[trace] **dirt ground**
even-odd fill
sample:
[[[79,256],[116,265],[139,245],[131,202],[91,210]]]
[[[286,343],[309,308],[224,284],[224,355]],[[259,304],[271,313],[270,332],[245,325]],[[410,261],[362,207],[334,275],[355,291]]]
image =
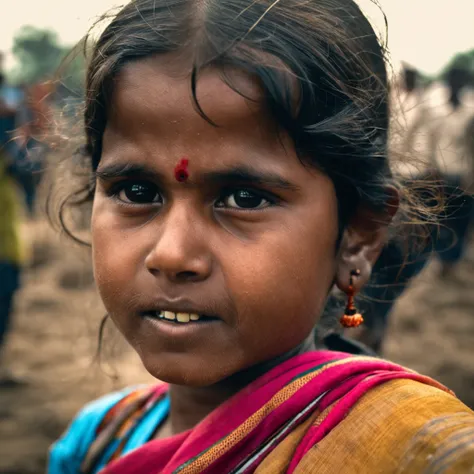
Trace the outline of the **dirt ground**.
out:
[[[0,391],[0,474],[35,474],[44,472],[48,446],[61,434],[76,411],[88,401],[117,387],[151,380],[134,354],[111,329],[106,335],[106,359],[101,368],[93,360],[97,345],[98,326],[104,313],[94,287],[87,250],[78,250],[58,239],[43,221],[38,221],[25,227],[25,234],[32,241],[31,264],[24,276],[24,286],[17,299],[15,324],[7,349],[7,361],[15,371],[26,378],[30,384],[21,388]],[[386,357],[437,378],[449,386],[469,405],[474,406],[474,246],[471,244],[468,254],[452,276],[443,281],[437,276],[438,264],[433,261],[397,304],[385,352]]]

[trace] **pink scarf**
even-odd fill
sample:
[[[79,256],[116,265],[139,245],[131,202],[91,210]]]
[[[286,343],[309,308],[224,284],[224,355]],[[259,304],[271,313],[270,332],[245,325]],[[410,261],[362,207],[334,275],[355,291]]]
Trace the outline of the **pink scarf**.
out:
[[[100,474],[169,474],[173,473],[192,474],[253,473],[260,463],[284,437],[316,411],[320,412],[333,405],[322,423],[309,429],[295,452],[287,472],[292,474],[302,457],[340,423],[359,399],[370,389],[387,381],[401,378],[415,380],[448,391],[444,386],[430,379],[392,363],[379,359],[327,351],[318,351],[297,356],[276,367],[255,381],[211,413],[193,429],[167,439],[152,440],[140,448],[117,460],[103,470]],[[165,385],[153,388],[155,396],[167,390]]]

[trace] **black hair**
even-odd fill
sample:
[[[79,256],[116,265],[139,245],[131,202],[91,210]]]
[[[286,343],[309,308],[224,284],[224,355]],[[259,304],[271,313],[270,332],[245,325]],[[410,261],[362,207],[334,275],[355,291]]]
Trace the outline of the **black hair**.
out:
[[[164,53],[184,53],[192,59],[190,69],[190,85],[196,109],[204,118],[212,123],[212,117],[206,117],[200,107],[195,91],[200,74],[205,68],[214,67],[227,80],[226,70],[230,68],[242,70],[258,80],[263,91],[266,105],[280,128],[291,136],[301,161],[324,171],[334,183],[338,199],[340,228],[344,227],[361,201],[382,212],[387,206],[387,183],[392,181],[388,158],[389,109],[387,75],[384,50],[370,23],[353,0],[175,0],[133,0],[115,14],[93,48],[87,75],[84,119],[86,142],[77,158],[92,176],[101,159],[103,137],[116,78],[125,65],[153,56],[157,58]],[[69,196],[61,205],[61,213],[71,204],[92,201],[95,185],[92,178],[87,186]]]

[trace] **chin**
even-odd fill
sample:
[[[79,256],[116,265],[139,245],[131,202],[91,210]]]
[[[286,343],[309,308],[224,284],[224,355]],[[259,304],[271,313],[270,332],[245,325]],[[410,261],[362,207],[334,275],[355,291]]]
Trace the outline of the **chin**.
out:
[[[200,388],[209,387],[229,377],[232,373],[228,373],[222,369],[218,371],[208,369],[214,365],[205,362],[196,356],[185,354],[163,354],[143,357],[140,353],[142,362],[146,370],[155,378],[161,381],[169,384]]]

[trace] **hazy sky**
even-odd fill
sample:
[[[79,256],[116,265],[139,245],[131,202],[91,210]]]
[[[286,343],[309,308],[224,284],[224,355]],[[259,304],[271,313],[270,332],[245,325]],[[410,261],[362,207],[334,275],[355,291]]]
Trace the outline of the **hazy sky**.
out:
[[[379,0],[388,18],[389,24],[389,46],[394,62],[404,60],[418,67],[428,73],[435,73],[445,64],[454,53],[474,48],[474,0]],[[83,35],[96,17],[110,8],[123,2],[115,0],[82,0],[78,1],[64,0],[8,0],[8,6],[3,8],[0,32],[0,50],[6,52],[11,48],[12,35],[24,24],[55,28],[63,42],[72,44]],[[375,8],[368,6],[371,0],[358,0],[380,30],[383,24],[382,18]],[[11,65],[11,58],[7,57],[7,66]]]

